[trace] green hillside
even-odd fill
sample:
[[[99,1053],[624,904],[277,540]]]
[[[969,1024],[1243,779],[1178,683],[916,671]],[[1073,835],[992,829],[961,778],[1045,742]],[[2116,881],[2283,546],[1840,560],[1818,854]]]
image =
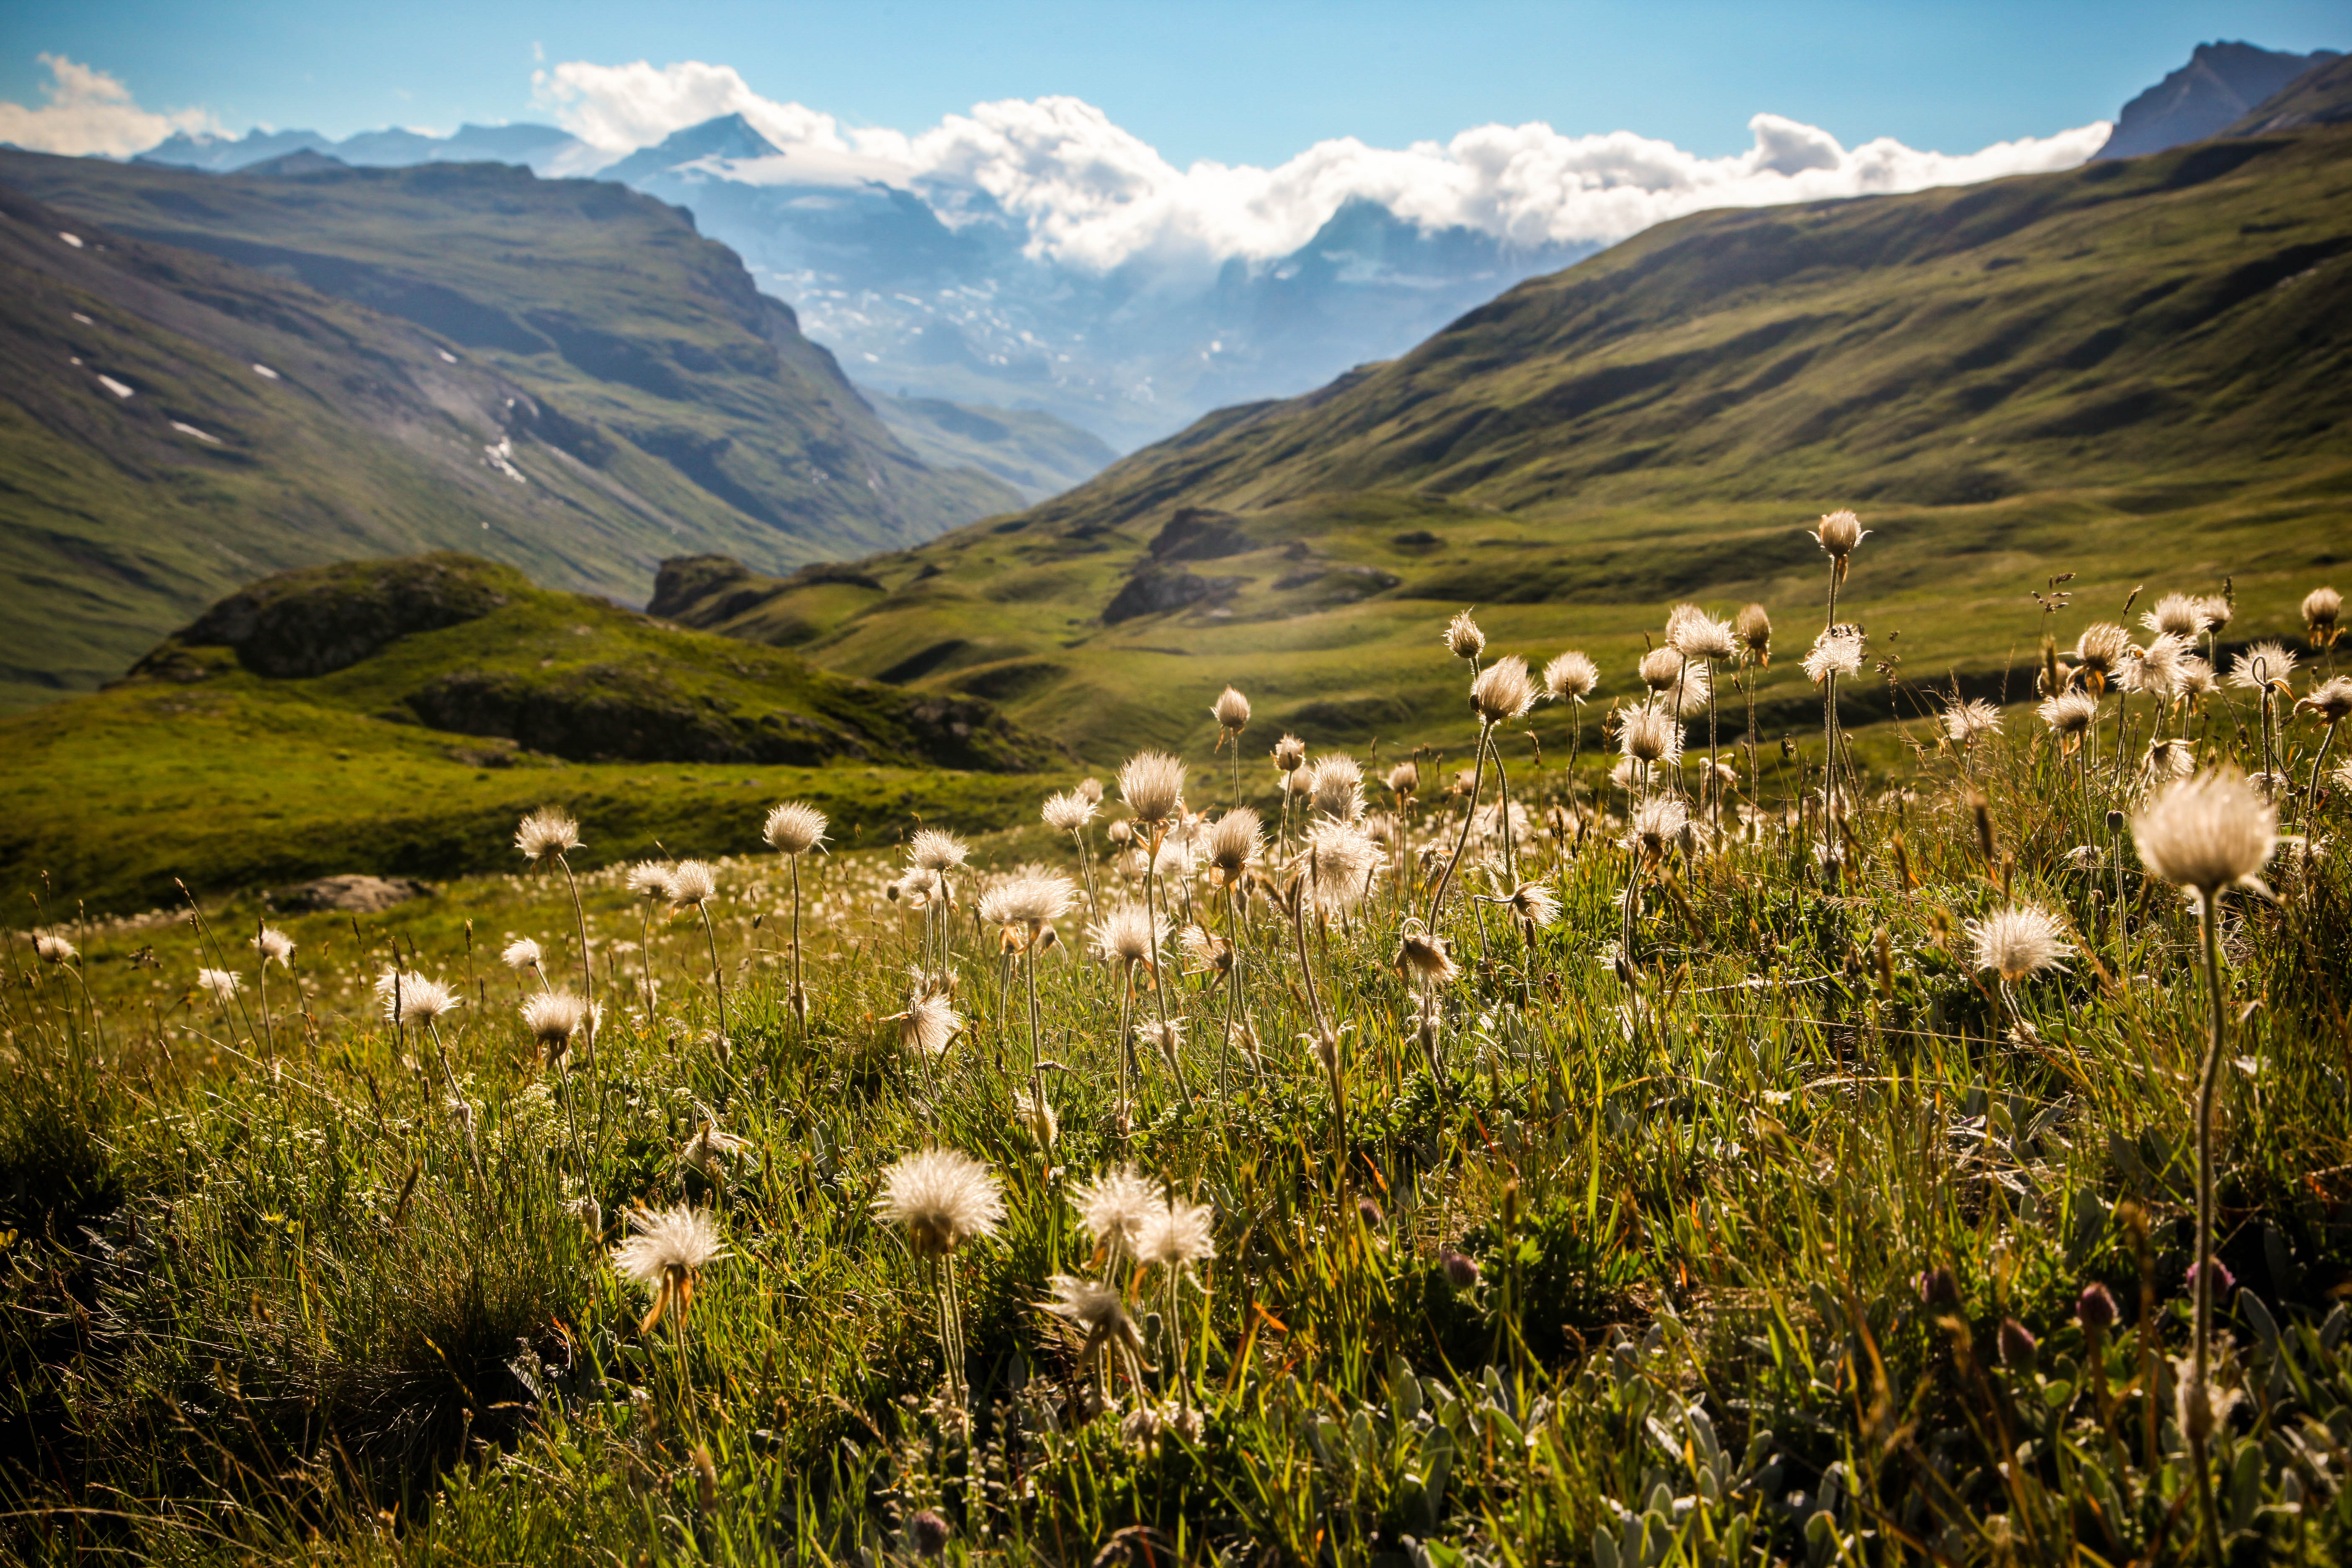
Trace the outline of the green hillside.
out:
[[[852,843],[859,833],[925,818],[993,826],[1034,800],[1036,772],[1066,766],[1068,755],[974,699],[880,688],[814,668],[794,656],[666,626],[594,598],[537,589],[513,569],[456,554],[291,572],[230,596],[155,648],[120,684],[0,721],[0,748],[10,759],[12,809],[0,835],[6,896],[21,897],[43,878],[102,910],[170,902],[177,877],[201,891],[353,870],[437,876],[498,866],[496,823],[544,799],[566,804],[591,826],[594,862],[650,851],[656,837],[677,854],[755,843],[759,816],[786,792],[819,800]]]
[[[661,609],[694,625],[793,646],[835,668],[922,688],[979,693],[1099,758],[1141,740],[1176,741],[1229,679],[1258,699],[1262,722],[1331,742],[1414,741],[1457,722],[1456,683],[1420,657],[1444,616],[1475,604],[1501,649],[1541,655],[1580,645],[1603,661],[1603,698],[1632,689],[1631,664],[1673,600],[1763,601],[1781,620],[1784,654],[1819,626],[1822,559],[1799,526],[1829,507],[1856,505],[1875,531],[1856,561],[1849,604],[1904,679],[2001,690],[2005,671],[2029,664],[2042,624],[2028,593],[2074,571],[2075,604],[2054,629],[2116,616],[2135,586],[2217,592],[2231,579],[2242,607],[2231,637],[2292,630],[2294,602],[2347,552],[2352,430],[2345,422],[2352,315],[2352,131],[2228,142],[1984,186],[1697,216],[1664,226],[1565,272],[1518,287],[1395,362],[1362,370],[1307,397],[1223,411],[1031,511],[859,563],[854,574],[666,595]],[[1766,674],[1766,721],[1802,714],[1809,690],[1784,657]]]
[[[868,387],[860,390],[895,434],[924,461],[938,468],[977,468],[1016,489],[1024,502],[1034,503],[1075,487],[1117,460],[1118,453],[1101,439],[1043,410],[956,403],[936,398],[895,397]]]
[[[613,185],[534,180],[526,171],[489,165],[219,178],[184,171],[0,152],[0,484],[12,524],[0,546],[0,581],[22,613],[0,638],[0,703],[11,708],[99,682],[210,599],[266,571],[310,562],[457,545],[490,552],[554,584],[634,597],[659,557],[681,547],[724,549],[771,568],[914,542],[1019,501],[1015,491],[982,473],[933,471],[896,439],[780,303],[759,294],[730,251],[697,237],[684,214]]]

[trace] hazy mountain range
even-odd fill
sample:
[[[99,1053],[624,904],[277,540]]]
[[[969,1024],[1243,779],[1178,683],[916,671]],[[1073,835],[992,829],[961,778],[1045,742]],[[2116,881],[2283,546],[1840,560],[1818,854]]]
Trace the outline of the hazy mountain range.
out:
[[[1264,176],[1252,200],[1296,216],[1304,186],[1349,192],[1299,241],[1197,232],[1231,216],[1184,205],[1199,170],[1180,173],[1076,100],[983,106],[917,138],[843,132],[816,111],[761,100],[621,153],[547,125],[465,126],[448,138],[385,130],[335,142],[304,132],[255,132],[238,140],[176,134],[143,157],[217,173],[302,152],[366,167],[484,158],[522,163],[546,177],[594,173],[689,209],[702,231],[738,250],[761,289],[793,303],[808,335],[834,350],[856,381],[897,397],[1049,412],[1123,451],[1166,435],[1217,406],[1305,391],[1357,364],[1392,357],[1521,279],[1556,270],[1657,218],[1700,207],[1908,189],[2075,164],[2100,149],[2098,139],[2011,143],[1958,160],[1882,142],[1848,150],[1815,129],[1759,114],[1749,153],[1706,161],[1633,136],[1561,138],[1545,127],[1487,127],[1444,148],[1394,153],[1331,142]],[[2209,135],[2334,55],[2294,56],[2241,44],[2212,44],[2128,106],[2102,156],[2147,152]],[[620,70],[579,67],[567,91],[614,91]]]

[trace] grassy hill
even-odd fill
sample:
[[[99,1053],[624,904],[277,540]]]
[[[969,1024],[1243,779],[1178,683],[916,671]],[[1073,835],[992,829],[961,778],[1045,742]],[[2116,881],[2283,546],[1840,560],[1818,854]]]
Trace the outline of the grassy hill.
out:
[[[2235,637],[2290,631],[2294,601],[2346,553],[2352,452],[2345,371],[2352,357],[2352,132],[2334,130],[2206,144],[2063,174],[1918,195],[1702,215],[1664,226],[1565,272],[1520,286],[1395,362],[1362,370],[1307,397],[1225,410],[1043,506],[840,573],[691,594],[678,576],[659,608],[690,624],[797,647],[830,667],[923,689],[980,693],[1099,759],[1140,741],[1200,742],[1199,715],[1228,679],[1257,698],[1262,724],[1346,744],[1433,738],[1459,727],[1456,674],[1427,658],[1438,621],[1474,604],[1503,652],[1585,647],[1604,663],[1603,698],[1632,690],[1631,664],[1673,600],[1764,601],[1798,649],[1819,624],[1822,559],[1799,526],[1829,507],[1856,505],[1875,531],[1858,557],[1847,603],[1904,679],[2021,692],[2042,623],[2029,593],[2073,571],[2076,601],[2054,629],[2116,616],[2135,587],[2237,593]],[[1766,719],[1795,722],[1810,693],[1785,657],[1767,673]]]
[[[170,902],[177,877],[202,892],[352,870],[437,877],[496,866],[497,823],[543,800],[568,805],[589,827],[594,862],[651,852],[656,838],[674,853],[739,851],[754,843],[764,809],[787,794],[816,799],[837,821],[844,842],[923,818],[990,826],[1034,804],[1034,772],[1066,766],[1068,755],[973,699],[880,688],[812,668],[795,656],[669,626],[591,597],[539,590],[510,568],[451,553],[304,570],[268,579],[226,599],[152,651],[121,683],[0,721],[15,804],[0,833],[6,896],[19,899],[39,883],[104,910]]]
[[[681,547],[724,549],[770,568],[924,540],[954,524],[1019,504],[1016,491],[982,473],[930,469],[892,435],[780,303],[759,294],[730,251],[698,237],[684,214],[613,185],[535,180],[525,171],[491,165],[217,177],[186,171],[0,152],[0,357],[9,371],[0,406],[0,485],[13,524],[0,548],[0,576],[21,614],[0,639],[0,703],[10,708],[96,684],[210,599],[266,571],[323,560],[461,545],[498,555],[551,583],[634,597],[658,558]]]

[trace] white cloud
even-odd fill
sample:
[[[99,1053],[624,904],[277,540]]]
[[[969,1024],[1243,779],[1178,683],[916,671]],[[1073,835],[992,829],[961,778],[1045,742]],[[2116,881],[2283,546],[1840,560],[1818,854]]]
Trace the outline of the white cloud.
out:
[[[917,190],[951,224],[982,194],[1024,226],[1032,256],[1102,271],[1141,258],[1182,268],[1294,253],[1349,200],[1370,200],[1430,230],[1462,226],[1522,246],[1617,241],[1655,223],[1698,210],[1898,192],[2074,167],[2106,140],[2106,122],[1996,144],[1962,155],[1916,150],[1884,137],[1848,150],[1823,130],[1766,112],[1749,120],[1753,145],[1742,153],[1710,159],[1630,132],[1570,137],[1541,122],[1474,127],[1445,142],[1381,150],[1349,137],[1318,142],[1274,169],[1201,162],[1181,171],[1094,106],[1069,96],[984,103],[913,135],[889,130],[844,129],[831,114],[759,96],[732,68],[689,61],[656,68],[643,61],[615,68],[572,61],[534,75],[538,96],[576,135],[615,156],[718,115],[738,112],[782,151],[781,157],[739,162],[710,171],[755,184],[873,179]]]
[[[34,151],[73,155],[100,154],[123,159],[152,147],[176,131],[195,134],[220,130],[212,114],[198,108],[160,112],[140,109],[127,86],[110,74],[46,52],[37,57],[52,77],[43,92],[44,103],[37,108],[0,100],[0,140]]]

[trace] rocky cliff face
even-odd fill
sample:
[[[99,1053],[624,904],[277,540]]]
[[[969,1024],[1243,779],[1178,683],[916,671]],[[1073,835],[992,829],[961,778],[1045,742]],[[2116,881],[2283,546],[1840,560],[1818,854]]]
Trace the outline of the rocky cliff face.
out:
[[[2095,156],[2095,162],[2141,155],[2217,135],[2300,77],[2341,58],[2334,50],[2304,55],[2270,50],[2242,42],[2215,42],[2198,46],[2189,62],[2126,104],[2108,142]]]

